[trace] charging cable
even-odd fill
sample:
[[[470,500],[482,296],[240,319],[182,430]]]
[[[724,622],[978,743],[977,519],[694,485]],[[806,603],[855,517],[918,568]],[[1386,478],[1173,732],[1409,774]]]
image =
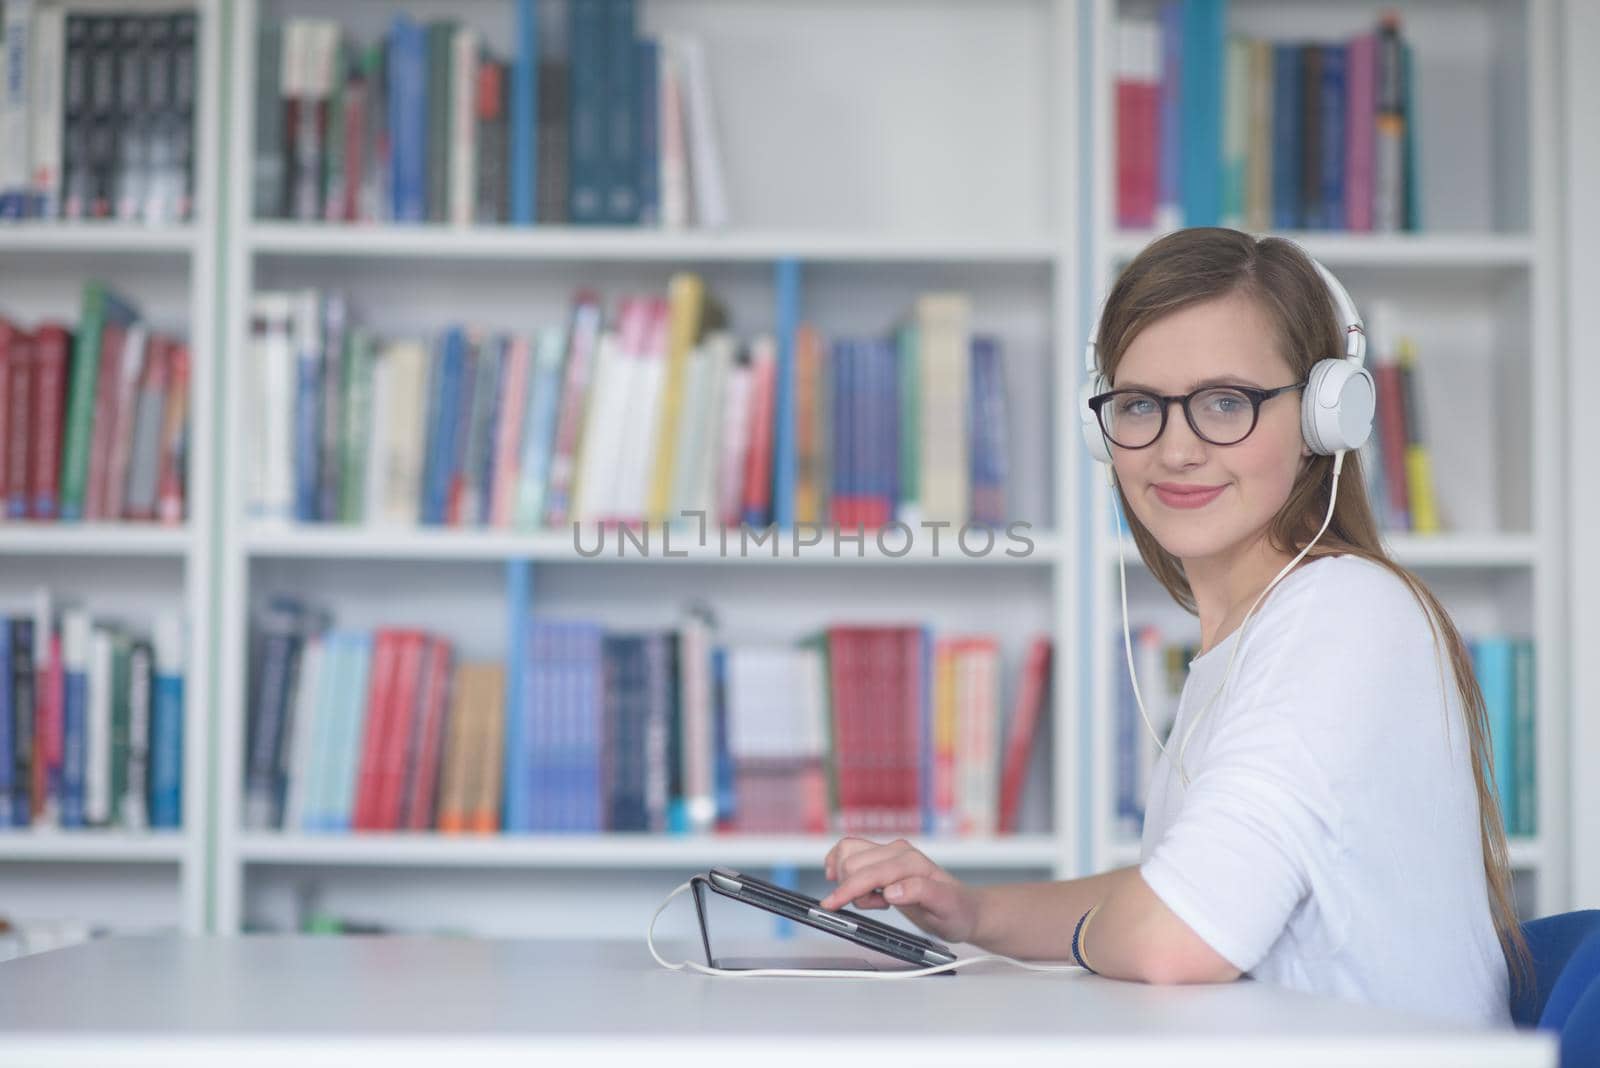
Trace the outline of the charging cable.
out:
[[[1021,961],[998,954],[986,954],[964,958],[931,967],[889,972],[875,972],[862,970],[777,968],[727,969],[703,965],[691,960],[673,963],[664,959],[654,946],[653,933],[658,918],[675,898],[691,889],[691,883],[685,882],[674,890],[656,910],[647,929],[647,945],[652,956],[659,965],[670,970],[689,970],[712,976],[735,978],[775,976],[788,977],[826,977],[883,980],[912,978],[950,971],[981,961],[1000,961],[1027,970],[1048,972],[1085,971],[1077,964],[1058,964],[1050,965]]]

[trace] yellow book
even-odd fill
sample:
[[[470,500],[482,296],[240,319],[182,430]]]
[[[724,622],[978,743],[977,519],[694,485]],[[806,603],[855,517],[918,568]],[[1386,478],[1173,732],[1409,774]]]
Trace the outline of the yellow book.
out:
[[[1406,431],[1404,461],[1412,532],[1419,534],[1436,534],[1442,529],[1432,472],[1431,453],[1423,437],[1419,401],[1415,379],[1416,356],[1414,343],[1408,338],[1401,338],[1397,348],[1397,360],[1399,364]]]
[[[669,282],[669,321],[666,374],[661,401],[660,422],[657,433],[656,465],[649,492],[646,518],[649,523],[661,523],[680,517],[668,516],[674,481],[676,444],[678,439],[686,369],[690,353],[701,335],[705,301],[705,286],[702,277],[692,273],[679,272]]]

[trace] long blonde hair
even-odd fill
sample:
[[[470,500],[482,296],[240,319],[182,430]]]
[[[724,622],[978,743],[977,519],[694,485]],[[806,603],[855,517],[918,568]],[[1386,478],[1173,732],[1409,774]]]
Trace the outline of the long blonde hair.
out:
[[[1278,348],[1296,378],[1303,381],[1318,359],[1343,354],[1343,330],[1327,288],[1309,258],[1293,242],[1221,228],[1195,228],[1175,231],[1151,243],[1121,273],[1108,295],[1096,338],[1101,372],[1109,382],[1131,342],[1147,326],[1173,311],[1236,292],[1255,299],[1276,327]],[[1442,605],[1418,577],[1386,555],[1365,489],[1359,453],[1345,456],[1336,504],[1329,527],[1306,558],[1349,554],[1381,566],[1404,581],[1426,613],[1436,643],[1448,653],[1467,728],[1479,807],[1482,854],[1495,929],[1507,962],[1514,992],[1531,979],[1531,959],[1516,913],[1506,839],[1495,784],[1486,710],[1464,641]],[[1269,529],[1270,544],[1280,552],[1299,553],[1321,528],[1332,486],[1333,456],[1313,456],[1303,467]],[[1163,548],[1121,497],[1121,504],[1141,556],[1156,579],[1183,608],[1195,615],[1195,598],[1179,560]]]

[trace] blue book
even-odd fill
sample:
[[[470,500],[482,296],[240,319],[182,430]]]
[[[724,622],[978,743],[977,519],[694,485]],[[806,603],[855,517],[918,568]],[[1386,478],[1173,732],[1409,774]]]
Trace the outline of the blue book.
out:
[[[505,395],[504,380],[508,339],[503,335],[486,339],[482,347],[480,373],[487,375],[481,386],[490,392],[486,401],[487,409],[479,441],[481,451],[477,458],[478,470],[469,474],[474,475],[478,491],[476,495],[477,515],[463,517],[463,522],[486,526],[491,523],[497,467],[499,426],[504,410]]]
[[[301,522],[314,522],[320,519],[320,464],[322,449],[323,352],[321,347],[320,300],[296,300],[293,331],[296,348],[296,390],[294,468],[294,518]],[[301,318],[308,313],[307,304],[315,326],[307,330]]]
[[[149,822],[153,829],[178,829],[182,823],[182,774],[184,737],[185,680],[183,666],[181,626],[173,619],[157,624],[155,639],[155,656],[149,728]]]
[[[461,382],[465,340],[460,328],[451,327],[443,334],[436,362],[437,417],[427,443],[429,479],[425,491],[423,522],[436,524],[445,524],[451,479],[456,467]]]
[[[534,223],[537,185],[538,45],[538,24],[536,0],[516,0],[515,25],[515,54],[512,59],[510,104],[509,108],[510,138],[510,220],[513,224],[528,225]]]
[[[341,690],[337,704],[339,721],[337,762],[331,780],[328,816],[329,830],[346,833],[351,829],[358,779],[363,734],[366,723],[369,687],[375,637],[369,632],[350,633],[346,641],[346,662],[340,676]]]
[[[1517,827],[1515,781],[1516,754],[1515,749],[1515,699],[1512,642],[1506,637],[1480,638],[1471,645],[1476,675],[1482,691],[1489,725],[1495,781],[1502,818],[1509,832]]]
[[[1347,156],[1345,149],[1346,93],[1348,50],[1346,46],[1330,43],[1321,47],[1321,85],[1320,108],[1321,140],[1320,213],[1315,225],[1324,229],[1345,230],[1345,190],[1344,173]]]
[[[592,832],[604,829],[602,788],[605,750],[605,721],[606,707],[602,658],[604,631],[599,624],[578,624],[577,642],[580,665],[578,699],[575,705],[578,717],[577,794],[581,804],[577,829]]]
[[[1517,640],[1513,646],[1513,665],[1515,704],[1513,717],[1515,762],[1514,771],[1514,788],[1516,819],[1513,830],[1517,835],[1532,836],[1537,834],[1537,792],[1536,685],[1534,644],[1528,640]]]
[[[659,158],[660,147],[659,110],[659,47],[656,41],[642,37],[635,42],[637,88],[639,115],[639,148],[637,156],[638,179],[637,184],[639,205],[638,222],[642,225],[657,225],[660,221]]]
[[[443,338],[429,350],[428,381],[423,435],[423,468],[419,489],[420,498],[418,510],[420,522],[424,524],[436,523],[433,507],[434,487],[439,477],[436,470],[441,458],[437,445],[440,438],[440,422],[443,410],[443,391],[445,372]]]
[[[15,826],[13,812],[13,791],[22,787],[16,782],[17,756],[14,744],[14,697],[9,668],[12,661],[11,627],[9,621],[0,616],[0,670],[0,711],[0,828]]]
[[[714,787],[716,823],[719,827],[731,824],[736,815],[736,800],[734,776],[734,764],[730,746],[727,700],[727,653],[725,647],[717,646],[712,649],[711,666],[714,750]]]
[[[605,84],[605,117],[604,122],[606,195],[605,222],[617,225],[635,225],[639,218],[639,117],[638,60],[635,44],[636,0],[607,0],[604,18]]]
[[[405,14],[398,14],[393,21],[389,43],[388,84],[389,125],[392,167],[391,205],[394,220],[398,222],[421,222],[426,220],[427,161],[428,157],[427,130],[428,71],[425,29]]]
[[[1302,53],[1300,45],[1276,43],[1273,47],[1273,78],[1274,84],[1272,145],[1272,220],[1275,229],[1300,229],[1304,224],[1300,193],[1301,189],[1302,131]]]
[[[454,436],[450,450],[446,488],[444,521],[452,526],[467,522],[467,517],[461,513],[460,500],[470,461],[477,382],[484,356],[478,337],[460,331],[460,352],[454,409]]]
[[[1183,128],[1180,143],[1182,202],[1184,226],[1217,226],[1222,212],[1222,124],[1226,37],[1225,0],[1183,0],[1183,54],[1181,74],[1181,104]]]
[[[850,484],[848,467],[849,459],[849,398],[847,373],[850,366],[850,342],[840,338],[832,344],[829,374],[830,434],[830,496],[835,524],[840,524],[847,517],[841,514],[840,507],[848,498]]]
[[[567,343],[567,333],[557,327],[540,331],[534,344],[520,451],[519,485],[514,525],[520,529],[542,527],[551,451],[553,447]]]
[[[63,620],[63,698],[61,823],[64,828],[80,828],[86,826],[85,810],[86,742],[88,699],[88,671],[90,627],[87,616],[69,613]]]
[[[877,449],[877,484],[875,496],[881,516],[888,522],[894,519],[899,474],[898,395],[898,366],[896,346],[890,338],[880,338],[873,342],[874,370],[874,403],[872,413],[874,436]]]
[[[777,361],[774,411],[773,496],[774,520],[779,530],[792,530],[794,523],[797,437],[796,432],[794,352],[800,314],[800,265],[797,260],[785,258],[775,264]]]
[[[1181,0],[1166,0],[1160,11],[1160,27],[1162,66],[1159,125],[1160,129],[1158,208],[1176,209],[1180,202],[1181,145],[1183,138],[1181,100],[1183,53],[1183,8]]]
[[[531,795],[536,772],[531,740],[530,718],[533,707],[528,698],[537,661],[533,640],[538,630],[528,617],[531,588],[531,563],[515,558],[506,564],[506,602],[509,608],[504,680],[504,762],[501,825],[507,833],[533,831]]]
[[[568,220],[575,224],[594,224],[606,221],[607,157],[604,126],[608,110],[606,104],[606,13],[603,0],[569,0],[569,77],[570,91]]]

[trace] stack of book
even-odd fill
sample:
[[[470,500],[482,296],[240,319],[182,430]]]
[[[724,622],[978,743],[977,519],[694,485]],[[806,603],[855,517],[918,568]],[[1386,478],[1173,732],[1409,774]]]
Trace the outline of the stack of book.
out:
[[[193,214],[197,15],[190,11],[138,14],[109,11],[71,11],[50,0],[7,0],[0,21],[0,219],[111,219],[157,223],[187,220]]]
[[[1385,14],[1377,29],[1346,41],[1276,42],[1226,34],[1227,0],[1164,0],[1157,19],[1125,18],[1118,22],[1115,97],[1117,139],[1115,220],[1125,229],[1223,225],[1259,232],[1271,229],[1407,231],[1420,229],[1415,148],[1416,134],[1411,50],[1395,13]]]
[[[59,323],[42,323],[31,332],[0,315],[0,514],[13,519],[136,520],[180,524],[185,516],[190,367],[189,349],[182,341],[151,329],[135,307],[97,281],[84,285],[80,320],[75,333]]]
[[[996,641],[987,637],[935,637],[928,628],[835,626],[791,645],[720,644],[708,616],[693,613],[672,630],[613,632],[592,621],[531,618],[506,665],[459,663],[448,641],[417,629],[387,628],[369,632],[329,627],[327,616],[295,600],[279,599],[264,608],[258,631],[244,783],[247,827],[306,831],[595,832],[709,833],[716,832],[990,835],[1016,830],[1024,778],[1048,700],[1050,644],[1036,639],[1018,675],[1009,722],[1001,722],[1001,661]]]
[[[0,619],[0,828],[61,827],[177,828],[181,824],[184,702],[183,627],[176,617],[162,616],[147,630],[97,618],[79,607],[57,612],[48,591],[39,592],[33,614]]]
[[[251,350],[246,371],[251,406],[249,502],[262,519],[536,529],[565,527],[571,522],[681,524],[696,516],[723,527],[834,523],[853,529],[931,521],[999,527],[1005,523],[1009,468],[1005,433],[1009,410],[1001,350],[995,338],[972,334],[970,300],[960,293],[923,295],[891,338],[837,338],[829,346],[810,325],[780,324],[794,339],[791,373],[780,373],[777,340],[766,334],[743,343],[723,326],[723,314],[698,275],[674,275],[666,293],[624,297],[608,321],[598,293],[575,293],[570,319],[524,336],[453,325],[434,339],[382,339],[354,323],[343,297],[309,291],[258,293],[253,305]]]
[[[1375,518],[1384,530],[1436,535],[1449,527],[1435,489],[1431,448],[1424,434],[1415,343],[1402,335],[1391,348],[1382,344],[1382,338],[1374,338],[1376,355],[1371,368],[1377,393],[1374,429],[1360,453]]]
[[[635,0],[571,0],[563,6],[516,0],[511,55],[493,55],[479,30],[450,17],[420,25],[402,12],[384,39],[363,46],[348,40],[334,21],[299,18],[264,27],[258,39],[254,203],[256,217],[330,221],[644,225],[719,227],[729,220],[706,61],[699,39],[679,34],[647,39],[637,35]],[[547,46],[549,40],[566,42],[566,51]]]

